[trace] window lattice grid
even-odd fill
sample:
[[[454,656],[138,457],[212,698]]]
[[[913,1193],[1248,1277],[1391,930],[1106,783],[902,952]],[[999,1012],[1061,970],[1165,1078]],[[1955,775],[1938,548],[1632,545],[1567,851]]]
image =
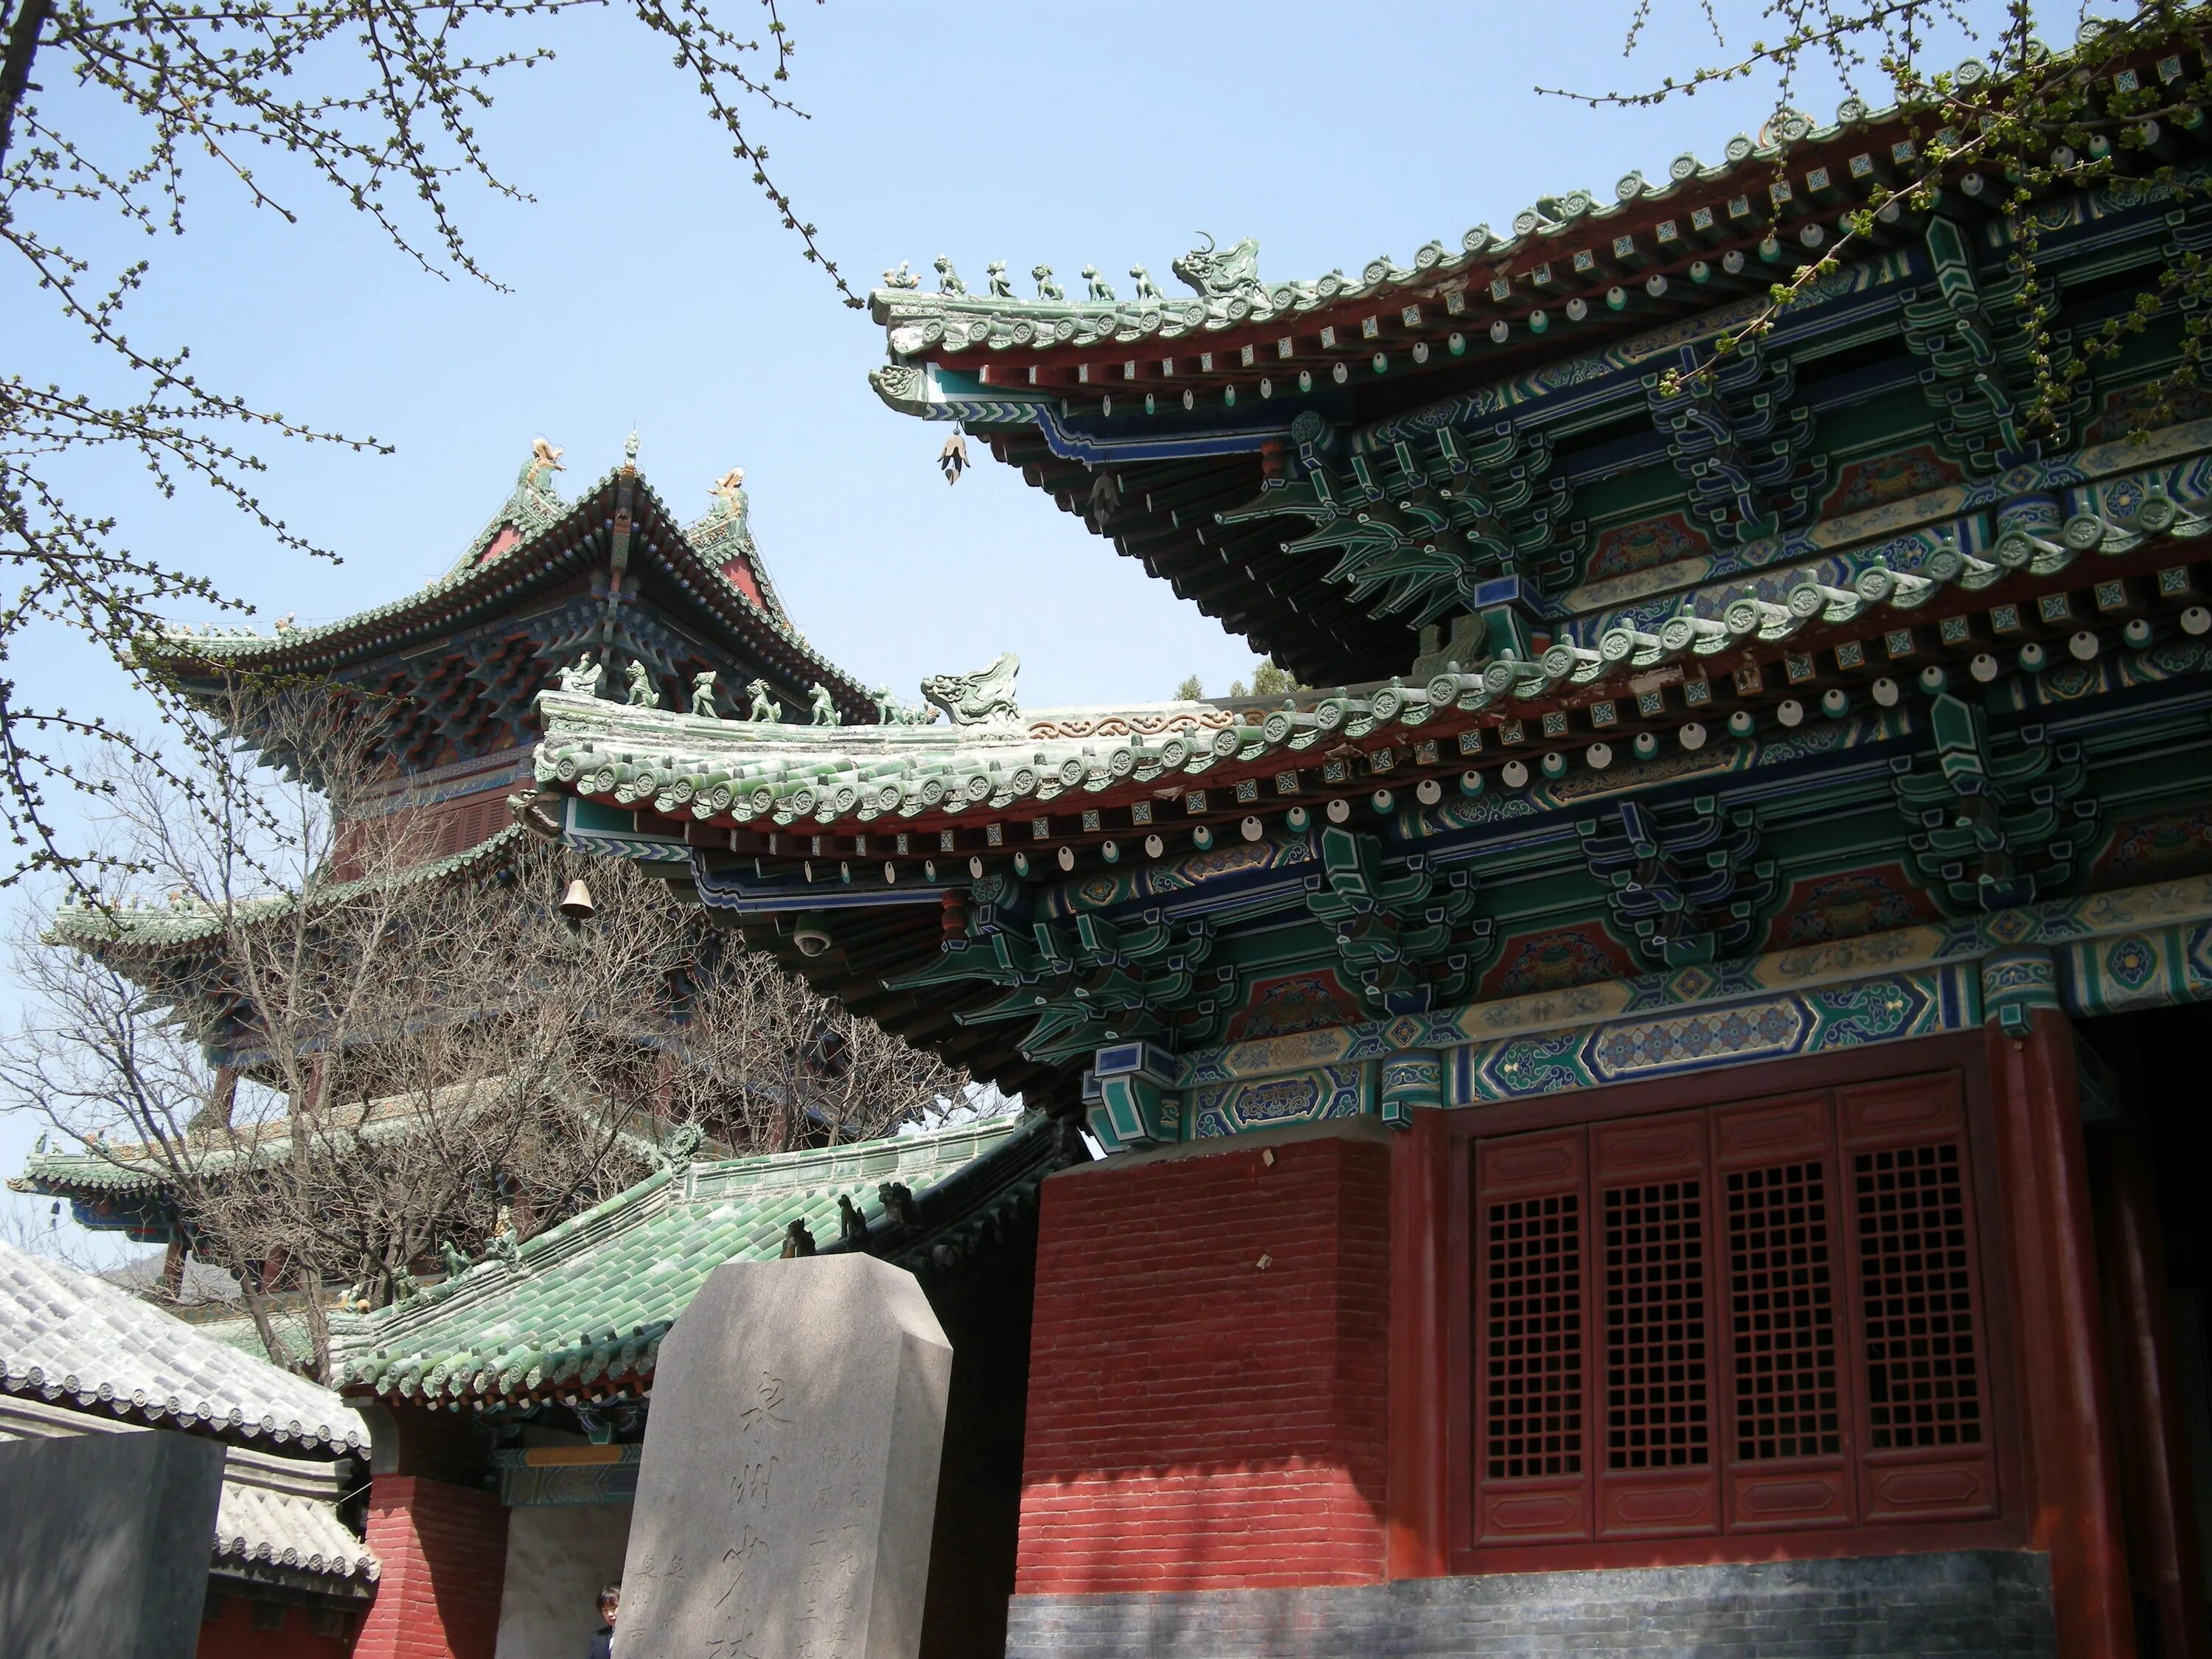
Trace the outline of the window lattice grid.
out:
[[[1578,1474],[1583,1469],[1583,1293],[1579,1197],[1565,1194],[1492,1203],[1487,1209],[1486,1463],[1490,1479]]]
[[[1699,1181],[1688,1179],[1609,1189],[1603,1192],[1607,1467],[1616,1470],[1705,1466],[1710,1460],[1710,1391],[1704,1262],[1706,1245],[1704,1198]]]
[[[1729,1173],[1727,1178],[1729,1262],[1737,1455],[1744,1462],[1837,1455],[1843,1443],[1835,1349],[1835,1308],[1826,1187],[1820,1164],[1807,1162]]]
[[[1854,1164],[1869,1429],[1875,1449],[1980,1443],[1983,1428],[1963,1169],[1959,1146],[1948,1144],[1857,1153]]]

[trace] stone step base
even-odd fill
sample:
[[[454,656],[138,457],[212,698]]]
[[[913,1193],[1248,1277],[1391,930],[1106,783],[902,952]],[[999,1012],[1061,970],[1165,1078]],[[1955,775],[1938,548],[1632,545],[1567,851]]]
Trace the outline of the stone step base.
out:
[[[2055,1653],[2048,1557],[2027,1552],[1966,1551],[1829,1560],[1496,1575],[1335,1588],[1017,1596],[1012,1601],[1007,1659],[2049,1659]]]

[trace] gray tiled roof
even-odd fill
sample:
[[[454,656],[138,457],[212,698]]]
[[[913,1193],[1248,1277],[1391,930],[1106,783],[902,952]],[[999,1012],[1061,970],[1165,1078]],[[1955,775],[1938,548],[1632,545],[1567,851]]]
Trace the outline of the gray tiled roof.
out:
[[[380,1563],[339,1516],[337,1505],[350,1482],[339,1478],[355,1467],[349,1461],[303,1462],[234,1448],[228,1449],[216,1528],[215,1555],[219,1566],[282,1568],[371,1583],[380,1574]]]
[[[223,1493],[216,1511],[211,1565],[217,1572],[250,1579],[274,1579],[335,1595],[368,1595],[381,1571],[378,1559],[338,1515],[338,1506],[358,1480],[358,1464],[349,1458],[281,1458],[240,1446],[223,1448]],[[113,1422],[100,1413],[0,1393],[0,1440],[51,1440],[74,1433],[147,1433],[134,1422]]]
[[[366,1595],[380,1573],[380,1564],[341,1517],[337,1508],[357,1480],[358,1466],[352,1460],[274,1455],[234,1446],[226,1449],[223,1477],[212,1542],[212,1567],[220,1573],[254,1579],[274,1577],[330,1594]],[[58,1437],[75,1434],[145,1432],[138,1425],[112,1421],[96,1413],[20,1396],[0,1395],[0,1440]]]
[[[0,1390],[155,1425],[200,1430],[232,1443],[301,1449],[367,1450],[370,1438],[362,1417],[331,1391],[224,1344],[114,1286],[0,1242]]]

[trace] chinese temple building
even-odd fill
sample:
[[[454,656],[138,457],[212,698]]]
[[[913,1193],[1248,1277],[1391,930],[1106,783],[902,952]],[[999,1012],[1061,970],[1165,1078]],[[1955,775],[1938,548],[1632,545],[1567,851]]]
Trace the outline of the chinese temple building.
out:
[[[410,842],[423,856],[403,878],[426,883],[497,880],[520,844],[510,799],[527,781],[538,731],[533,696],[559,672],[609,689],[637,706],[742,707],[753,689],[772,702],[806,707],[818,688],[832,706],[855,716],[876,706],[857,685],[813,652],[787,617],[750,530],[741,470],[724,475],[705,518],[682,526],[629,461],[570,503],[553,486],[562,452],[539,439],[509,495],[448,571],[411,597],[316,626],[281,620],[270,633],[178,627],[155,645],[162,666],[187,693],[211,699],[243,676],[321,684],[356,693],[377,711],[379,787],[367,810],[420,813],[429,821]],[[247,1000],[223,984],[223,916],[179,895],[163,906],[64,904],[50,927],[52,939],[92,952],[191,1015],[221,1069],[218,1094],[253,1062],[254,1017]],[[79,1224],[171,1247],[173,1279],[182,1268],[186,1240],[161,1158],[118,1147],[48,1150],[42,1141],[11,1187],[67,1200]],[[247,906],[286,910],[294,901],[276,895]]]
[[[888,703],[735,721],[559,690],[540,695],[533,823],[659,872],[824,990],[1092,1133],[1109,1155],[1043,1182],[1009,1653],[1029,1658],[1493,1651],[2202,1654],[2212,1467],[2205,1316],[2212,1226],[2193,1188],[2208,1138],[2191,1066],[2212,1035],[2212,408],[2176,387],[2185,319],[2172,307],[2081,370],[2054,423],[2031,428],[2030,310],[2051,307],[2065,354],[2212,240],[2204,194],[2125,175],[2037,201],[2033,286],[1986,179],[1954,169],[1926,211],[1893,203],[1846,242],[1847,216],[1914,165],[1931,123],[1852,104],[1517,216],[1314,282],[1265,278],[1250,240],[1176,259],[1187,295],[1008,283],[884,289],[882,398],[990,453],[1296,678],[1289,696],[1027,709],[1012,659],[926,683],[928,720]],[[2201,119],[2152,136],[2205,184]],[[2123,92],[2197,74],[2179,54],[2124,70]],[[1770,283],[1835,254],[1759,331]]]
[[[333,1562],[310,1645],[307,1613],[288,1626],[300,1652],[493,1659],[579,1646],[599,1585],[619,1576],[659,1344],[714,1267],[729,1261],[865,1249],[915,1272],[957,1349],[925,1633],[927,1652],[951,1656],[1003,1646],[1019,1504],[1022,1417],[1039,1183],[1088,1156],[1073,1121],[1014,1113],[892,1139],[738,1158],[697,1127],[621,1115],[623,1155],[657,1171],[621,1194],[520,1240],[511,1233],[423,1264],[404,1298],[375,1313],[331,1315],[331,1379],[362,1408],[232,1350],[257,1346],[251,1322],[218,1308],[190,1326],[137,1301],[139,1345],[155,1325],[332,1404],[370,1455],[361,1563]],[[540,441],[509,499],[450,572],[408,599],[335,622],[259,634],[176,629],[160,645],[184,690],[213,699],[243,673],[353,689],[376,703],[384,792],[369,807],[429,815],[419,864],[352,880],[485,881],[510,876],[529,831],[559,832],[527,798],[544,686],[714,722],[719,711],[870,721],[894,708],[816,655],[784,613],[747,526],[741,472],[725,475],[705,520],[679,526],[629,461],[573,503],[552,491],[560,453]],[[164,905],[65,905],[52,921],[52,938],[99,956],[188,1020],[217,1066],[217,1109],[258,1064],[254,1009],[222,972],[225,916],[180,898]],[[194,1242],[163,1148],[48,1146],[43,1138],[12,1188],[68,1200],[79,1224],[167,1246],[172,1291]],[[224,1130],[198,1167],[210,1181],[288,1151],[282,1119]],[[358,1133],[408,1134],[419,1095],[363,1103]],[[1001,1040],[983,1058],[1014,1083],[1039,1072]],[[342,881],[312,901],[272,894],[245,919],[346,896]],[[249,1631],[277,1627],[234,1594],[221,1617]],[[307,1352],[276,1288],[272,1322]],[[23,1353],[0,1342],[0,1385]],[[14,1425],[0,1386],[0,1435]],[[698,912],[702,935],[723,916]]]

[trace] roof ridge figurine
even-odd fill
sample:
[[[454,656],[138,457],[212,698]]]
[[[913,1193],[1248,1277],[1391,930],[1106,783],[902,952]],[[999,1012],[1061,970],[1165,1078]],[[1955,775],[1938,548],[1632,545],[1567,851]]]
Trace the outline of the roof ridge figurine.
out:
[[[893,697],[888,687],[880,686],[872,689],[870,695],[877,705],[878,724],[884,726],[929,725],[939,718],[941,710],[933,706],[927,705],[918,708],[902,704]]]
[[[1212,234],[1200,231],[1206,246],[1191,251],[1172,261],[1172,271],[1206,299],[1225,299],[1235,295],[1259,296],[1263,291],[1257,272],[1258,241],[1248,235],[1226,250],[1218,249]]]
[[[645,665],[633,659],[628,665],[625,671],[629,684],[627,702],[629,707],[653,709],[662,706],[659,689],[653,684]]]
[[[1020,664],[1018,656],[1010,652],[1003,653],[983,671],[963,674],[931,676],[920,686],[924,698],[945,712],[954,725],[1012,724],[1020,719],[1014,687]]]
[[[849,1194],[842,1193],[838,1196],[838,1202],[841,1242],[855,1246],[865,1246],[869,1236],[869,1228],[866,1219],[855,1205]]]
[[[457,574],[491,553],[520,543],[555,524],[565,509],[565,504],[552,486],[551,474],[565,470],[561,460],[565,450],[538,435],[532,440],[529,457],[520,469],[507,499],[493,514],[453,569]],[[514,532],[511,538],[501,539],[502,529]]]
[[[558,672],[558,688],[564,692],[593,697],[599,696],[599,688],[605,671],[605,664],[594,661],[592,653],[587,650],[582,653],[574,665],[560,668]]]

